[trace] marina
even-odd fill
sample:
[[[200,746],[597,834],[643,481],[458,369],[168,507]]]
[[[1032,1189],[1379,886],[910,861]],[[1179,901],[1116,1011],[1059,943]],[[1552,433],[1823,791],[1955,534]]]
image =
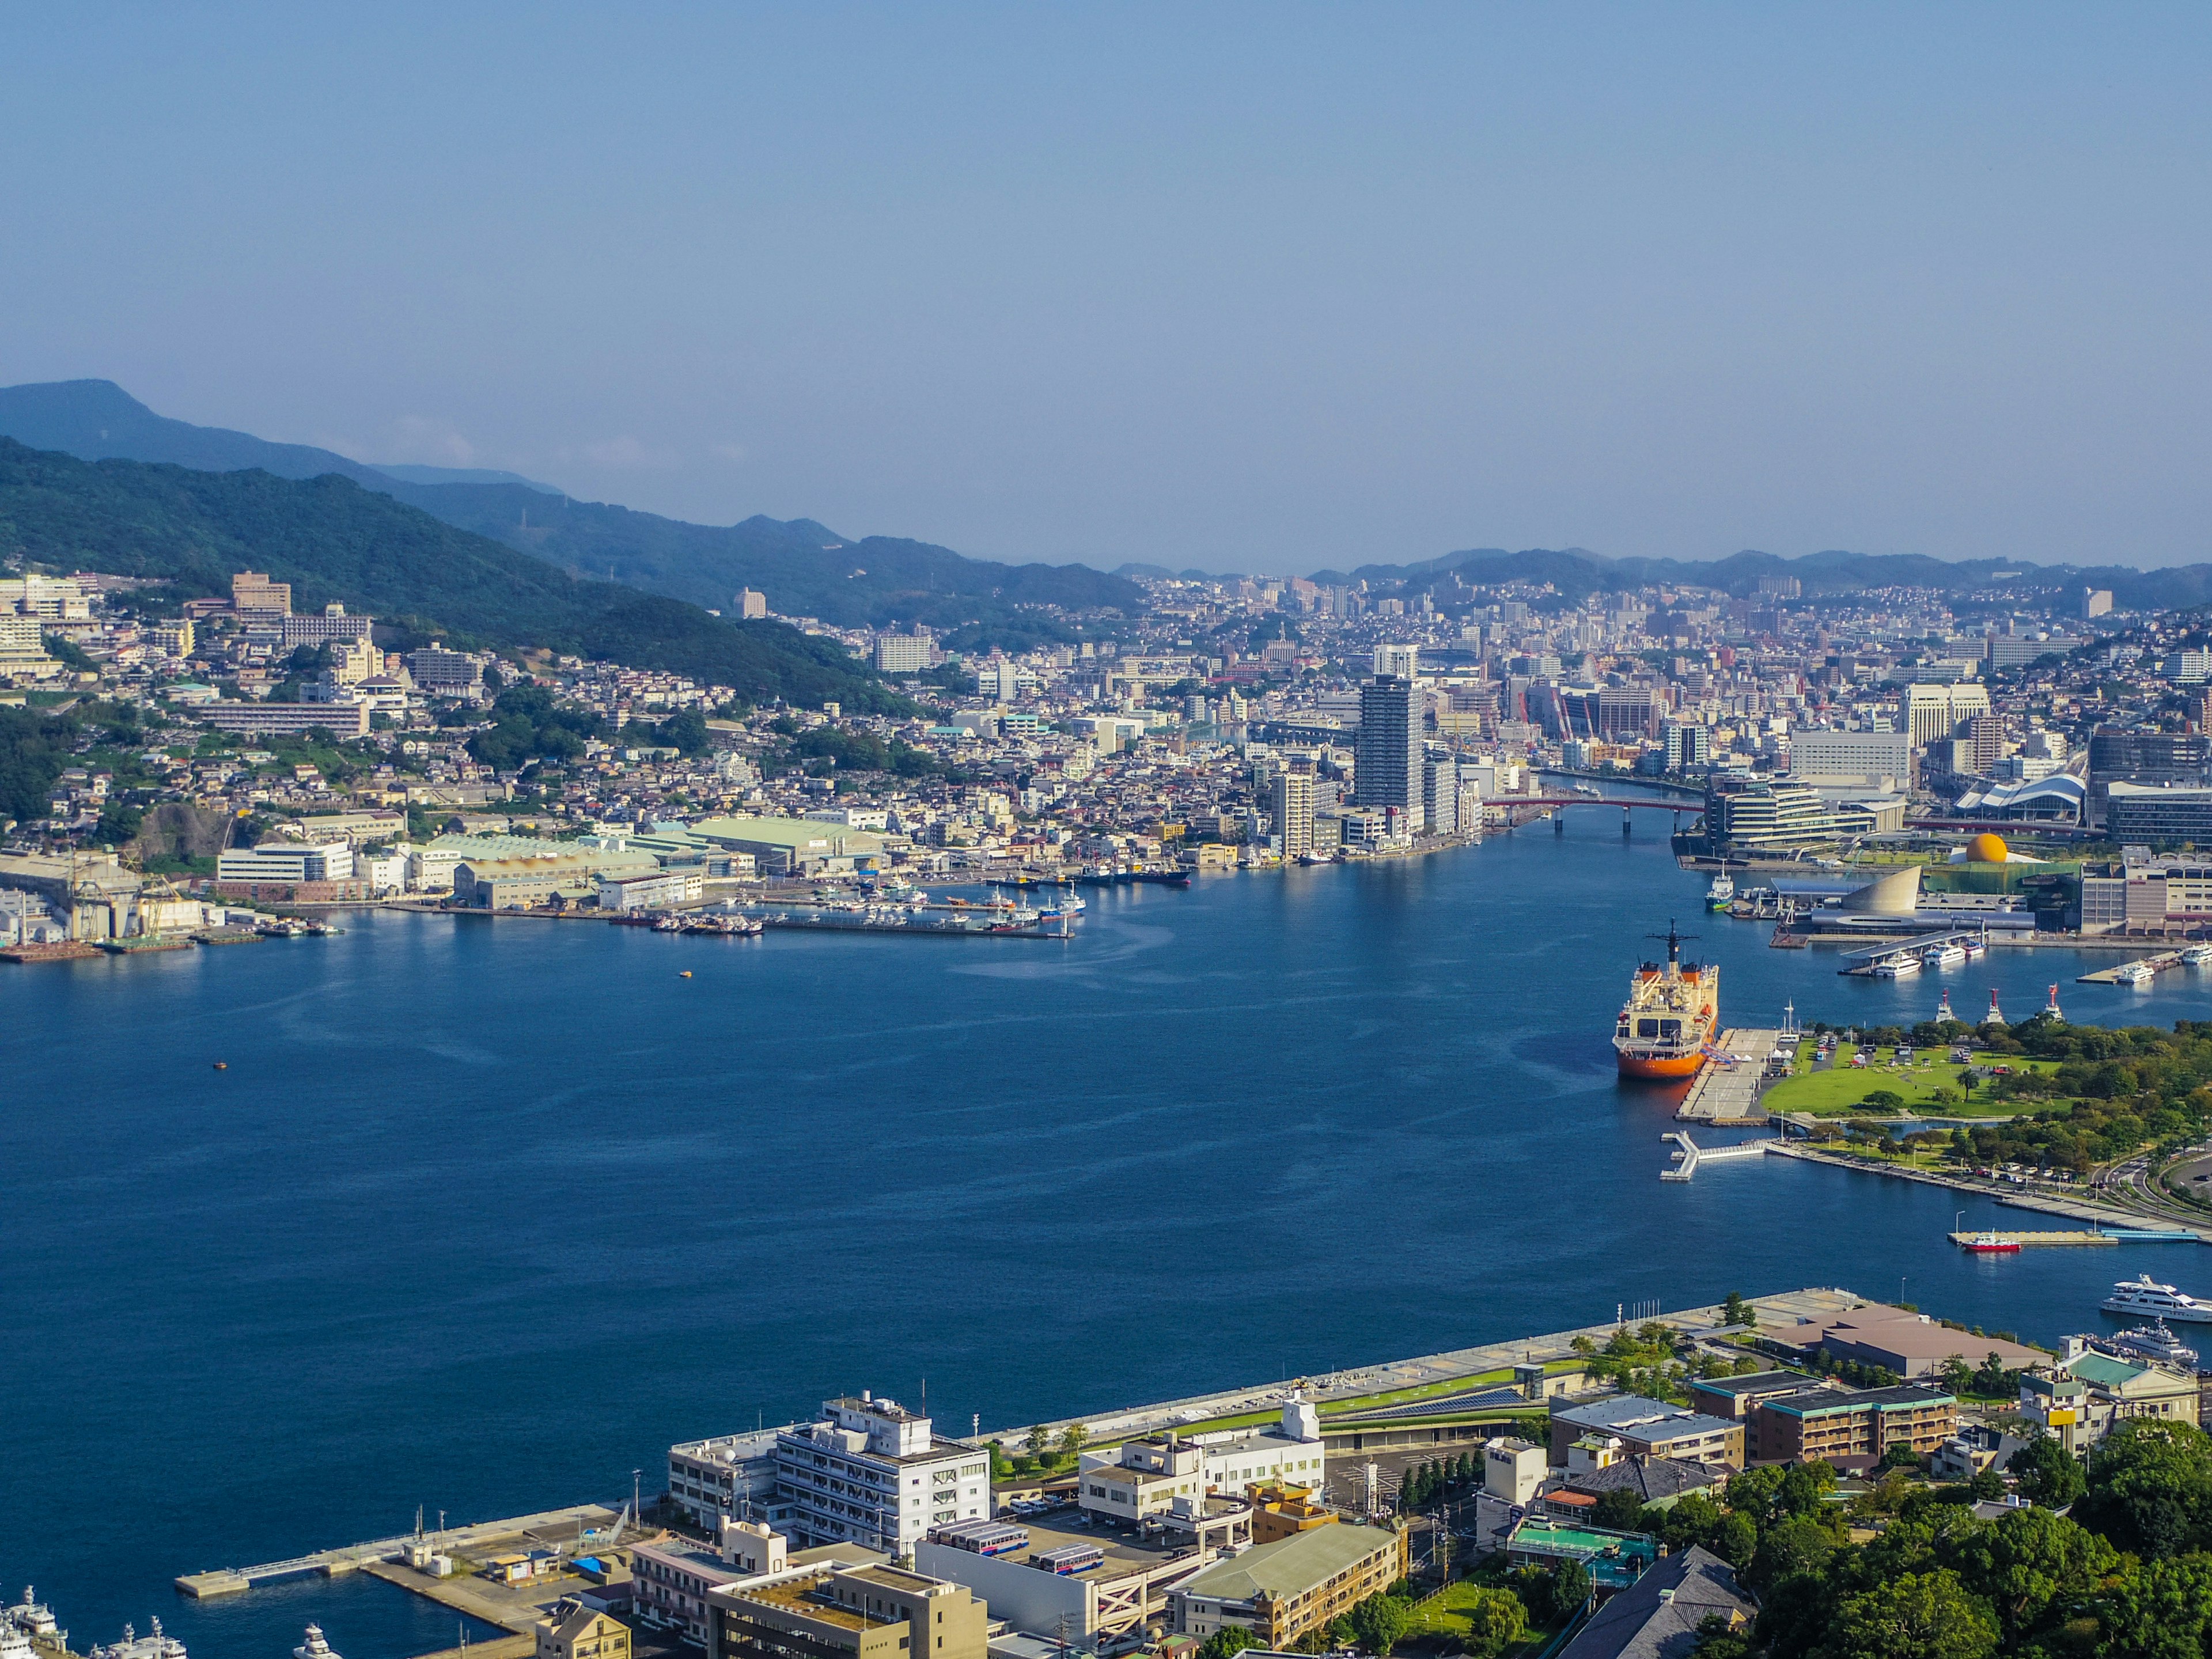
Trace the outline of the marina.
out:
[[[2181,968],[2185,965],[2182,952],[2166,951],[2078,975],[2075,982],[2083,984],[2136,986],[2146,983],[2156,975]]]

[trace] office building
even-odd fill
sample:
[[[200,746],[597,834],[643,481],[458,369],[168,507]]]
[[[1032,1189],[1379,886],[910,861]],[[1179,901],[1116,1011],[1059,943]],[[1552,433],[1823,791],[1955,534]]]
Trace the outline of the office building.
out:
[[[1958,1431],[1957,1401],[1948,1392],[1925,1385],[1909,1384],[1859,1391],[1820,1388],[1763,1399],[1753,1408],[1763,1462],[1826,1462],[1838,1468],[1869,1467],[1900,1443],[1922,1456],[1936,1451]]]
[[[1415,678],[1418,672],[1419,646],[1406,644],[1384,644],[1375,647],[1372,659],[1372,672],[1377,677],[1392,677],[1409,680]]]
[[[1887,791],[1909,789],[1913,781],[1913,741],[1909,732],[1838,731],[1813,728],[1791,732],[1789,774],[1790,781],[1820,789],[1873,789]]]
[[[1325,1484],[1325,1451],[1317,1410],[1311,1402],[1294,1399],[1284,1410],[1279,1425],[1262,1432],[1200,1441],[1180,1437],[1173,1432],[1124,1443],[1111,1454],[1087,1454],[1079,1476],[1079,1501],[1085,1511],[1124,1523],[1135,1523],[1174,1510],[1179,1499],[1188,1506],[1210,1495],[1240,1497],[1248,1485],[1264,1482],[1319,1488]]]
[[[1905,688],[1905,714],[1912,745],[1917,748],[1934,739],[1950,737],[1964,720],[1991,712],[1987,689],[1979,684],[1917,684]]]
[[[672,1500],[684,1509],[695,1526],[712,1531],[722,1516],[775,1521],[777,1437],[797,1426],[793,1425],[751,1433],[708,1437],[671,1445],[668,1455],[669,1493]]]
[[[1407,1532],[1339,1522],[1310,1529],[1216,1562],[1175,1589],[1170,1597],[1174,1632],[1201,1640],[1231,1625],[1249,1630],[1267,1650],[1284,1653],[1306,1637],[1323,1630],[1362,1599],[1386,1591],[1409,1570]]]
[[[824,1418],[779,1433],[776,1448],[778,1501],[788,1506],[788,1524],[794,1536],[810,1544],[850,1542],[894,1555],[908,1553],[932,1527],[989,1516],[988,1456],[963,1444],[934,1437],[931,1419],[909,1412],[893,1401],[864,1395],[824,1401]]]
[[[2105,831],[2110,839],[2148,846],[2177,845],[2180,843],[2212,844],[2212,787],[2112,781],[2105,787]]]
[[[313,844],[286,840],[263,843],[253,848],[227,849],[217,854],[217,883],[290,884],[345,880],[355,875],[355,851],[343,842]]]
[[[1404,829],[1417,832],[1422,826],[1422,702],[1413,680],[1395,676],[1379,676],[1360,688],[1360,724],[1355,746],[1355,805],[1400,814]]]
[[[1281,858],[1293,859],[1314,851],[1316,769],[1315,761],[1308,756],[1290,756],[1272,782],[1270,812]]]
[[[232,580],[232,604],[234,610],[249,619],[276,620],[290,615],[292,593],[289,584],[271,581],[265,574],[246,571],[235,574]]]
[[[1902,827],[1904,801],[1899,798],[1833,803],[1804,783],[1716,775],[1709,781],[1706,803],[1707,836],[1714,851],[1735,856],[1759,850],[1818,847],[1846,836]]]
[[[596,901],[599,908],[623,912],[643,909],[669,908],[699,902],[703,895],[704,868],[695,865],[688,868],[640,869],[635,871],[599,872],[593,879]]]
[[[2087,642],[2081,638],[2060,635],[2048,636],[1990,635],[1985,639],[1986,661],[1992,671],[2026,665],[2048,655],[2065,656]]]
[[[873,650],[874,666],[879,673],[915,673],[933,666],[933,640],[927,633],[911,635],[880,634],[875,637]]]
[[[1524,1508],[1530,1504],[1549,1473],[1549,1461],[1542,1446],[1514,1437],[1504,1437],[1488,1440],[1484,1446],[1484,1491],[1492,1496]]]

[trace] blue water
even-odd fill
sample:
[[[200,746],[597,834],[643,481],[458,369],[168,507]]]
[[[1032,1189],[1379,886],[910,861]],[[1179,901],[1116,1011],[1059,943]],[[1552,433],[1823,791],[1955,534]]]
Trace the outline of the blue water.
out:
[[[1074,940],[683,937],[588,924],[362,915],[338,938],[0,971],[0,1284],[3,1287],[0,1585],[34,1583],[83,1646],[157,1613],[201,1659],[281,1659],[313,1615],[349,1659],[392,1659],[453,1641],[453,1615],[381,1584],[312,1581],[203,1608],[173,1595],[173,1576],[405,1530],[421,1503],[459,1522],[626,1494],[672,1440],[785,1419],[848,1389],[921,1395],[953,1431],[1067,1414],[1583,1323],[1645,1298],[1672,1305],[1831,1283],[2047,1339],[2096,1323],[2096,1297],[2124,1266],[2212,1291],[2212,1273],[2189,1245],[1968,1258],[1947,1245],[1950,1194],[1780,1160],[1711,1167],[1688,1185],[1659,1183],[1672,1093],[1616,1083],[1606,1039],[1644,934],[1679,916],[1722,964],[1728,1022],[1773,1021],[1790,996],[1803,1019],[1892,1022],[1929,1015],[1942,982],[1964,1012],[1996,985],[2018,1018],[2056,981],[2077,1021],[2212,1017],[2212,975],[2165,975],[2151,993],[2075,986],[2072,952],[2002,951],[1966,969],[1902,983],[1838,979],[1833,953],[1767,949],[1768,927],[1700,915],[1704,878],[1675,870],[1653,824],[1624,845],[1615,814],[1597,811],[1423,860],[1208,878],[1193,890],[1097,890]]]

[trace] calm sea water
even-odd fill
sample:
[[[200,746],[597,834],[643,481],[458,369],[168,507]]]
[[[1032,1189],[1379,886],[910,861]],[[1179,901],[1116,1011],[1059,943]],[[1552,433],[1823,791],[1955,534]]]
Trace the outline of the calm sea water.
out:
[[[1073,942],[796,937],[706,941],[593,925],[362,915],[343,938],[0,971],[0,1277],[8,1315],[0,1350],[0,1585],[36,1584],[83,1646],[158,1613],[199,1659],[282,1659],[313,1615],[349,1659],[391,1659],[453,1642],[453,1616],[380,1583],[307,1582],[201,1608],[173,1595],[173,1576],[405,1530],[420,1503],[459,1522],[626,1494],[672,1440],[785,1419],[848,1389],[920,1395],[956,1431],[1084,1412],[1595,1321],[1625,1304],[1833,1284],[2046,1339],[2096,1323],[2095,1299],[2124,1267],[2212,1291],[2212,1266],[2186,1245],[1968,1259],[1947,1245],[1950,1194],[1775,1159],[1660,1184],[1671,1094],[1616,1083],[1607,1036],[1644,935],[1679,916],[1723,967],[1726,1020],[1906,1021],[1931,1013],[1942,983],[1963,1012],[1997,988],[2017,1018],[2057,979],[2069,1015],[2084,1022],[2212,1017],[2212,975],[2168,975],[2149,994],[2075,986],[2072,952],[2002,951],[1966,970],[1895,983],[1838,979],[1832,953],[1768,950],[1768,927],[1699,915],[1704,880],[1674,869],[1655,823],[1624,844],[1615,814],[1597,811],[1431,859],[1099,893]]]

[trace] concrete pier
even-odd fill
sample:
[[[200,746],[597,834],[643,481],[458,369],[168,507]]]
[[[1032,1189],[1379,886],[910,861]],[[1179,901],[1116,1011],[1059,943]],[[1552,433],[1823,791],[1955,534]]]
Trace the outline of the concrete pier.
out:
[[[1699,1072],[1675,1115],[1679,1121],[1739,1123],[1765,1122],[1767,1115],[1759,1102],[1767,1060],[1782,1037],[1779,1030],[1745,1028],[1725,1031],[1714,1046],[1725,1059],[1713,1059]]]
[[[179,1592],[199,1600],[242,1593],[257,1584],[300,1576],[343,1577],[375,1564],[398,1560],[417,1539],[412,1534],[341,1547],[280,1561],[245,1567],[228,1567],[180,1576],[173,1582]],[[617,1510],[600,1504],[584,1504],[539,1514],[447,1529],[420,1540],[441,1553],[467,1553],[540,1528],[608,1528],[619,1517]]]

